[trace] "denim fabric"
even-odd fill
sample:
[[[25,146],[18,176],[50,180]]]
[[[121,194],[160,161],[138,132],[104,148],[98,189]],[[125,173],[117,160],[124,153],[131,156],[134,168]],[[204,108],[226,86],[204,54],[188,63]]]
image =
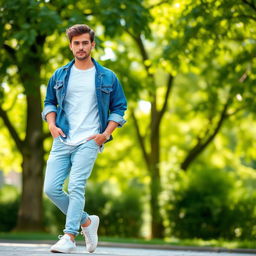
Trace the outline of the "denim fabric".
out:
[[[66,216],[66,221],[64,233],[69,233],[77,235],[81,224],[85,223],[88,217],[87,213],[83,211],[85,203],[85,190],[86,182],[90,175],[95,161],[96,160],[99,147],[93,139],[85,143],[75,146],[67,145],[60,141],[60,138],[55,138],[52,147],[47,163],[44,186],[44,191],[51,200]],[[69,174],[68,193],[63,191],[63,184]]]
[[[118,79],[114,73],[110,70],[102,66],[98,63],[92,58],[94,64],[96,69],[95,81],[97,102],[99,116],[100,122],[100,133],[104,132],[110,120],[117,122],[119,125],[119,127],[122,127],[126,121],[123,118],[125,110],[127,109],[127,104],[125,96],[121,85]],[[67,117],[65,113],[63,104],[67,89],[68,81],[70,74],[70,70],[75,61],[73,60],[66,65],[58,69],[57,69],[49,81],[47,89],[46,97],[44,103],[44,108],[42,114],[42,118],[45,120],[46,115],[51,112],[56,112],[56,125],[63,130],[64,134],[68,135],[69,130],[69,126]],[[63,137],[61,138],[64,140],[67,138]],[[111,135],[110,139],[111,141],[112,137]]]

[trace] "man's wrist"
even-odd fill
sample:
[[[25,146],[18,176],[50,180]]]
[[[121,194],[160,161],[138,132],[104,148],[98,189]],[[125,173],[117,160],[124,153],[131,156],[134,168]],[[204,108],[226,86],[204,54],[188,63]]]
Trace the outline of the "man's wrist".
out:
[[[110,137],[111,134],[105,131],[102,133],[105,137],[107,141],[108,139],[109,141]]]
[[[49,123],[48,125],[49,129],[55,128],[56,126],[56,124],[54,123]]]

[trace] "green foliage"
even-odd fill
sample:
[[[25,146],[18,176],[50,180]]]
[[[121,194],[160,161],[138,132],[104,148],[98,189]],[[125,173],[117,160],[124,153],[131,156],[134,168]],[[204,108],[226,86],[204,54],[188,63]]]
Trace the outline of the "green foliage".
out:
[[[108,236],[129,237],[140,237],[140,233],[142,224],[142,218],[143,210],[141,202],[140,190],[136,188],[130,188],[123,191],[119,194],[112,194],[116,189],[115,185],[106,182],[104,183],[93,183],[89,185],[86,191],[86,200],[85,211],[89,214],[95,214],[99,216],[101,220],[100,228],[99,231],[100,235]],[[65,215],[47,199],[45,201],[45,224],[47,229],[52,232],[62,232],[65,224]]]
[[[90,214],[96,214],[100,216],[101,220],[100,234],[102,235],[124,237],[139,237],[142,224],[142,218],[143,210],[141,202],[141,192],[139,188],[133,187],[129,187],[117,193],[118,194],[113,193],[116,189],[116,185],[105,182],[101,184],[91,184],[88,188],[86,194],[86,203],[85,210]]]
[[[256,195],[247,197],[242,194],[237,194],[238,186],[237,188],[234,176],[222,170],[210,168],[199,168],[189,172],[187,176],[181,176],[180,185],[174,190],[169,209],[168,214],[171,225],[172,234],[181,238],[201,238],[205,239],[216,238],[223,238],[234,239],[238,238],[243,239],[247,238],[252,239],[255,235],[255,226],[253,225],[255,216],[255,204],[253,204]]]
[[[65,215],[51,202],[48,198],[44,197],[43,199],[44,215],[43,224],[47,232],[55,234],[62,233],[64,228],[65,222]]]
[[[138,196],[140,192],[133,189],[128,189],[130,190],[123,191],[121,196],[114,198],[108,202],[110,208],[107,212],[106,216],[103,219],[102,234],[110,236],[127,237],[140,237],[141,235],[142,220],[143,210],[140,197]]]
[[[7,232],[13,230],[15,227],[17,222],[17,218],[19,205],[19,200],[14,200],[16,201],[10,202],[0,203],[0,216],[1,220],[0,225],[0,231]]]
[[[253,190],[252,174],[255,169],[255,121],[253,116],[256,110],[254,97],[255,93],[256,66],[255,59],[255,2],[229,0],[165,1],[114,0],[86,1],[65,0],[45,1],[16,0],[10,1],[0,0],[1,61],[0,66],[0,103],[7,112],[21,138],[25,138],[26,118],[26,98],[22,87],[26,81],[20,77],[21,71],[29,73],[40,59],[40,69],[33,72],[40,74],[41,81],[33,81],[27,87],[39,86],[49,78],[55,69],[72,58],[64,33],[65,28],[76,23],[86,23],[95,28],[98,47],[94,54],[99,61],[105,49],[113,51],[113,57],[105,56],[107,66],[115,71],[124,87],[129,103],[135,110],[141,134],[149,153],[151,149],[150,139],[156,135],[151,133],[150,119],[155,119],[150,111],[140,108],[142,98],[152,108],[152,102],[155,95],[158,112],[164,101],[168,74],[174,76],[169,102],[161,126],[161,172],[163,181],[179,165],[197,142],[205,141],[214,131],[224,105],[229,102],[225,123],[213,142],[215,147],[205,149],[192,163],[188,178],[182,178],[183,186],[175,192],[175,200],[170,202],[178,207],[176,214],[173,207],[169,214],[174,234],[178,236],[222,237],[249,238],[256,232],[253,224],[255,194],[246,190]],[[101,230],[102,234],[139,236],[142,208],[135,193],[124,188],[133,176],[148,186],[149,179],[130,113],[126,116],[128,123],[117,135],[115,140],[106,146],[104,154],[97,159],[96,168],[92,176],[94,187],[88,187],[87,200],[88,212],[99,214],[104,221]],[[1,120],[1,169],[20,168],[21,160],[7,133]],[[45,224],[47,228],[62,231],[65,217],[51,202],[45,200]],[[238,188],[233,177],[213,168],[232,169],[236,174],[247,165],[250,170],[247,179]],[[103,185],[97,183],[114,177],[122,187],[120,196],[113,193]],[[208,167],[201,172],[194,168],[194,163]],[[168,171],[164,172],[164,165],[168,166]],[[234,189],[238,192],[233,199]]]
[[[1,218],[0,225],[0,231],[5,232],[7,232],[13,230],[16,225],[17,219],[18,210],[20,198],[17,188],[16,188],[12,186],[4,186],[4,187],[0,189],[0,220]]]
[[[144,7],[143,2],[139,0],[101,0],[99,4],[100,6],[99,10],[100,12],[99,18],[106,30],[106,34],[113,37],[115,35],[123,33],[123,30],[130,31],[134,34],[137,35],[143,34],[147,37],[151,36],[150,35],[149,23],[152,19],[148,9]],[[115,6],[115,8],[112,7]]]

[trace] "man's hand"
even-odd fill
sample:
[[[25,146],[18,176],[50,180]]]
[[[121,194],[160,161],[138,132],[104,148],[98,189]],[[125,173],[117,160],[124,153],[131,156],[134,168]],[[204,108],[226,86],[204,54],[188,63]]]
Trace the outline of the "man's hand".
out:
[[[97,134],[93,135],[87,138],[87,141],[94,139],[94,140],[96,143],[97,144],[100,146],[107,140],[105,135],[103,134]]]
[[[66,136],[61,129],[56,126],[57,125],[52,124],[50,126],[49,124],[49,129],[53,138],[56,138],[61,135],[61,136],[66,137]]]

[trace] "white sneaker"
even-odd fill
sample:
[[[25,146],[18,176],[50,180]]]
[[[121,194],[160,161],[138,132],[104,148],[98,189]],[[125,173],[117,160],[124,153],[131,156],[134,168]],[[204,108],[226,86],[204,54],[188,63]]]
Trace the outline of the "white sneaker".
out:
[[[87,227],[82,227],[81,226],[82,230],[81,234],[83,234],[85,238],[85,240],[87,251],[91,253],[94,252],[97,246],[98,241],[98,237],[97,232],[99,225],[99,217],[95,215],[94,215],[89,216],[89,217],[91,221],[90,225]]]
[[[62,236],[60,234],[58,237],[60,240],[51,247],[50,251],[53,252],[70,253],[75,251],[76,250],[76,246],[75,242],[72,241],[69,235],[66,234]]]

